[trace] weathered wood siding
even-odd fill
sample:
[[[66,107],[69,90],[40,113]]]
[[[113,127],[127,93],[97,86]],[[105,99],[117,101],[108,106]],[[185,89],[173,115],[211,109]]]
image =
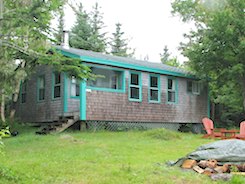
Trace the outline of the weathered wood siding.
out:
[[[63,112],[63,91],[64,93],[63,86],[63,82],[64,78],[62,74],[61,77],[61,97],[56,99],[52,99],[52,76],[53,70],[51,67],[45,66],[38,66],[35,71],[30,77],[27,81],[26,103],[21,103],[19,98],[17,105],[17,109],[16,116],[23,121],[28,122],[47,122],[55,120],[57,120],[59,116],[61,116]],[[38,101],[37,92],[37,81],[39,76],[41,76],[42,75],[46,76],[45,77],[45,100],[43,101]]]
[[[187,79],[183,78],[175,77],[178,82],[178,102],[175,104],[167,104],[167,82],[168,76],[164,75],[160,75],[161,89],[161,103],[151,103],[148,101],[149,73],[141,72],[142,82],[142,102],[135,102],[129,101],[128,94],[128,86],[129,70],[125,70],[126,82],[126,89],[124,93],[120,93],[104,91],[88,90],[86,91],[87,99],[86,110],[87,120],[114,121],[131,121],[177,123],[196,123],[200,122],[202,117],[207,116],[207,109],[208,103],[207,88],[204,86],[201,90],[200,96],[187,93]],[[64,99],[63,101],[64,93],[64,75],[61,75],[61,98],[57,99],[52,99],[52,68],[45,66],[39,66],[27,82],[27,95],[26,103],[20,103],[20,98],[17,104],[17,117],[26,122],[44,122],[57,120],[59,116],[64,115]],[[67,110],[66,115],[73,112],[79,112],[80,104],[80,99],[71,97],[70,88],[71,90],[71,82],[69,78],[67,81]],[[45,100],[40,102],[37,99],[37,80],[40,75],[45,75]]]
[[[162,75],[160,76],[161,86],[161,103],[152,103],[148,102],[148,93],[149,77],[149,73],[141,72],[142,80],[142,102],[133,102],[128,100],[128,85],[129,71],[126,71],[126,89],[125,93],[118,93],[99,91],[95,91],[87,92],[87,120],[99,120],[122,121],[132,121],[155,122],[192,123],[196,123],[200,122],[202,117],[207,116],[207,88],[205,87],[201,88],[201,92],[200,95],[187,94],[187,79],[183,78],[175,78],[178,82],[178,102],[175,104],[167,104],[167,82],[168,76]]]

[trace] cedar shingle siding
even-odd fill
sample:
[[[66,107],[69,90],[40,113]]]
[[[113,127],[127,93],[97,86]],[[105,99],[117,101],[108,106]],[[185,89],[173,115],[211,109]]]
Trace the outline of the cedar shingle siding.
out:
[[[193,80],[185,76],[186,73],[183,70],[161,64],[151,63],[143,61],[140,63],[136,60],[126,58],[103,55],[101,54],[88,51],[82,51],[82,53],[77,49],[72,49],[73,54],[84,54],[88,56],[91,55],[96,58],[119,60],[123,62],[136,64],[147,68],[149,66],[168,71],[177,72],[181,74],[181,77],[162,74],[160,75],[160,103],[155,103],[149,102],[149,77],[151,73],[144,71],[136,71],[141,73],[142,85],[142,102],[134,102],[129,100],[129,81],[130,71],[135,71],[121,67],[109,66],[110,70],[114,68],[124,70],[126,79],[125,88],[125,92],[121,93],[88,89],[86,91],[86,120],[115,121],[159,122],[172,123],[199,123],[203,117],[207,116],[208,102],[208,94],[206,85],[203,84],[198,95],[187,92],[187,80]],[[79,113],[80,101],[79,97],[71,97],[71,81],[68,77],[67,84],[67,112],[64,113],[64,74],[61,75],[61,97],[57,99],[53,99],[52,87],[52,77],[53,69],[48,66],[39,66],[29,79],[27,80],[26,97],[26,103],[21,103],[20,98],[17,107],[17,117],[26,122],[47,122],[57,120],[59,116],[68,115],[74,112]],[[167,103],[167,97],[168,77],[177,81],[177,103]],[[42,101],[38,101],[38,76],[45,76],[45,99]],[[102,66],[102,64],[97,64],[93,62],[93,66]],[[104,64],[103,67],[109,67]]]

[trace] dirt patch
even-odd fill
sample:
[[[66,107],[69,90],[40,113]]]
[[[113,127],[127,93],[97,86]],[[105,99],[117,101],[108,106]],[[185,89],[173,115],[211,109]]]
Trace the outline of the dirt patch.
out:
[[[77,139],[72,136],[68,134],[64,134],[60,136],[60,140],[69,142],[74,143],[83,144],[84,142],[84,141]]]

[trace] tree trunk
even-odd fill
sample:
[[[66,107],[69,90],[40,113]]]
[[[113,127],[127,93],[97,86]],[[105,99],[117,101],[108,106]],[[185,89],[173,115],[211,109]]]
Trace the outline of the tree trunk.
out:
[[[211,102],[211,118],[214,122],[216,120],[215,117],[216,117],[215,110],[215,103],[213,102]]]
[[[18,100],[20,89],[20,87],[22,79],[17,79],[17,80],[14,91],[12,100],[12,104],[10,112],[10,117],[9,115],[11,125],[13,125],[13,123],[16,111],[16,104]],[[22,69],[23,68],[24,68],[26,63],[23,59],[20,65]]]
[[[6,121],[5,116],[5,93],[4,95],[5,91],[3,88],[0,93],[1,97],[1,111],[0,109],[1,113],[1,120],[3,123],[4,126]]]
[[[245,114],[245,76],[243,76],[241,82],[242,89],[243,103],[243,111]]]

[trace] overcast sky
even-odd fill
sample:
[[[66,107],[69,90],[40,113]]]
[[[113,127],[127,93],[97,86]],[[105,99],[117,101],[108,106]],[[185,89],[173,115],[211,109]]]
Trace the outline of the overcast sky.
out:
[[[101,0],[82,0],[83,6],[88,12],[91,11],[93,5],[97,2],[101,8],[101,12],[103,13],[104,21],[106,26],[106,31],[110,33],[106,36],[111,36],[111,34],[115,29],[115,23],[120,22],[122,25],[122,29],[125,33],[127,37],[131,39],[130,44],[131,47],[136,49],[135,55],[137,59],[143,59],[147,54],[149,58],[149,61],[156,62],[160,62],[160,58],[159,54],[163,52],[164,45],[167,45],[169,49],[173,56],[177,56],[180,61],[187,60],[181,56],[178,50],[179,43],[184,40],[183,33],[187,33],[190,29],[192,25],[182,23],[178,17],[173,17],[171,14],[171,0]],[[65,23],[66,29],[70,30],[75,21],[75,17],[71,9],[66,8],[66,21]]]

